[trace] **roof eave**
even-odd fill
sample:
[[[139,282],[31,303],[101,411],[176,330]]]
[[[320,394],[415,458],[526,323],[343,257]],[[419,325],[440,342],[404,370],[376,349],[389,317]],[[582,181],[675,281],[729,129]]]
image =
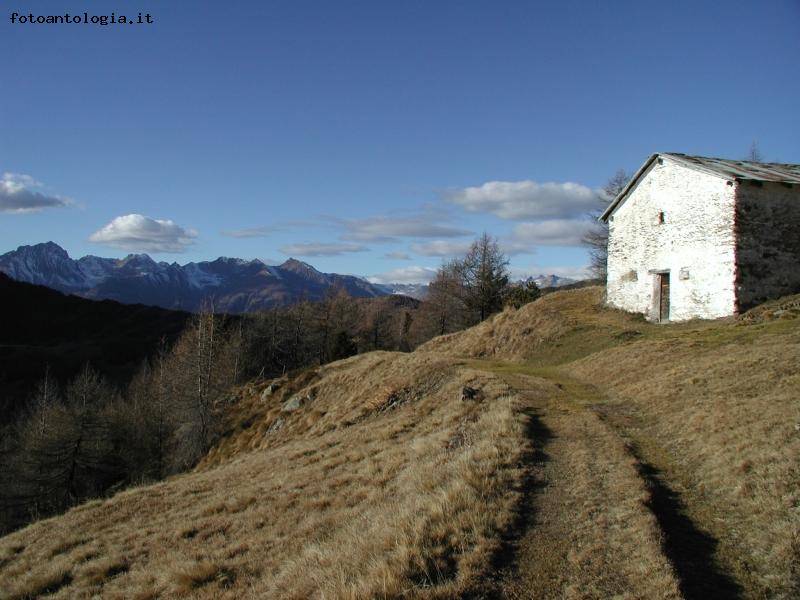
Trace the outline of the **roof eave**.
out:
[[[662,154],[660,153],[655,153],[650,156],[629,181],[623,189],[609,205],[599,218],[598,220],[608,223],[608,219],[611,215],[622,202],[631,190],[656,159]]]

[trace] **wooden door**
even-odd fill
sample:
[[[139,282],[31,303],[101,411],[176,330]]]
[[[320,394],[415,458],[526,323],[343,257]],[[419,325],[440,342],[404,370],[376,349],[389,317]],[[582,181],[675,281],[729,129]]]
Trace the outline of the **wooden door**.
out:
[[[669,321],[670,307],[670,273],[663,273],[658,274],[659,282],[658,288],[659,296],[659,312],[659,322],[664,322]]]

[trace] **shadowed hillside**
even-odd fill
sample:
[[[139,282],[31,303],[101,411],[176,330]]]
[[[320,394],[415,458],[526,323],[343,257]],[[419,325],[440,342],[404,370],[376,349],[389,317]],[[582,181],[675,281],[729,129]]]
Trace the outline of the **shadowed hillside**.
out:
[[[64,380],[74,375],[84,363],[89,362],[113,380],[124,381],[131,377],[144,358],[157,349],[162,338],[172,341],[181,333],[190,314],[141,305],[125,305],[112,301],[93,301],[67,295],[45,287],[15,281],[0,272],[0,313],[3,317],[0,332],[0,413],[8,419],[18,408],[17,404],[32,390],[34,383],[43,377],[46,365],[57,379]]]

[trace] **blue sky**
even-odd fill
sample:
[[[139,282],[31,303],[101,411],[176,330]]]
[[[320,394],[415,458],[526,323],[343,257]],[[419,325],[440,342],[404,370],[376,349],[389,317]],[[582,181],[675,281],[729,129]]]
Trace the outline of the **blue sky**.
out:
[[[800,80],[798,76],[800,4],[797,0],[702,2],[381,2],[69,0],[2,3],[0,50],[5,65],[0,108],[0,252],[52,239],[73,255],[121,256],[146,251],[158,260],[185,262],[232,256],[281,262],[293,254],[321,269],[407,282],[424,277],[483,230],[501,239],[515,273],[578,274],[588,261],[577,241],[584,226],[581,218],[598,190],[620,167],[632,172],[655,150],[743,159],[755,139],[766,161],[800,163]],[[154,25],[10,24],[12,11],[36,14],[152,14]]]

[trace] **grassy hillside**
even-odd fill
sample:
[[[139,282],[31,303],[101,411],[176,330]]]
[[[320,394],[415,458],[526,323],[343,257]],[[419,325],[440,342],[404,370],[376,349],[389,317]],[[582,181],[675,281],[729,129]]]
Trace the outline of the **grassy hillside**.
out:
[[[220,420],[226,433],[192,473],[87,504],[0,539],[0,598],[24,598],[50,593],[57,598],[89,597],[326,598],[466,597],[479,598],[794,598],[800,594],[800,374],[800,297],[783,299],[736,319],[655,326],[635,316],[603,308],[600,287],[554,293],[518,310],[509,310],[470,330],[435,339],[411,354],[372,352],[275,381],[254,381],[244,386]],[[477,391],[475,399],[461,400],[465,385]]]
[[[262,401],[264,384],[246,386],[236,412],[242,419],[195,473],[75,508],[62,517],[39,522],[0,541],[0,587],[10,599],[52,592],[55,598],[88,597],[97,592],[106,597],[140,598],[189,594],[198,597],[395,597],[406,594],[430,597],[454,596],[475,583],[498,543],[498,533],[509,524],[521,475],[517,465],[526,447],[523,424],[514,416],[514,398],[496,378],[439,361],[421,360],[415,355],[373,353],[333,364],[284,383],[282,389]],[[482,400],[461,402],[460,393],[466,383],[482,390]],[[307,402],[293,412],[281,408],[297,394]]]

